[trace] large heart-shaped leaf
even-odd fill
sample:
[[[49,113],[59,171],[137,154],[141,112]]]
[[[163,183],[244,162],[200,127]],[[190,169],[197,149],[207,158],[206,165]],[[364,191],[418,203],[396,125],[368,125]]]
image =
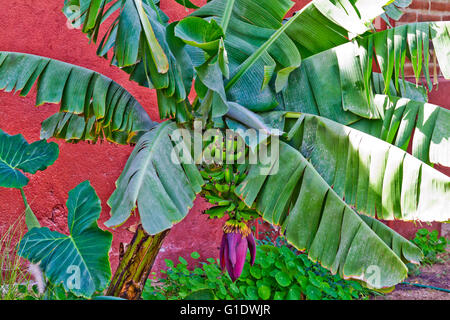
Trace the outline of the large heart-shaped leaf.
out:
[[[179,154],[171,137],[177,127],[171,120],[162,123],[142,136],[129,158],[123,171],[116,183],[117,187],[108,202],[111,208],[111,219],[104,223],[110,227],[115,227],[124,223],[129,217],[134,209],[138,208],[143,227],[147,233],[153,235],[167,229],[184,218],[192,206],[197,193],[199,193],[204,182],[195,164],[191,162],[176,160]]]
[[[101,212],[101,203],[95,191],[87,180],[69,192],[67,204],[68,212],[68,225],[70,234],[66,235],[58,232],[52,231],[45,227],[31,229],[23,238],[19,244],[18,254],[33,263],[39,263],[49,281],[54,285],[62,284],[66,291],[70,291],[77,295],[89,298],[96,292],[102,290],[107,286],[111,276],[111,271],[108,256],[112,240],[112,234],[99,228],[97,222]]]
[[[37,141],[31,144],[27,143],[22,134],[14,135],[9,135],[0,129],[0,187],[15,188],[22,188],[28,183],[29,179],[25,176],[23,172],[34,174],[39,170],[44,170],[55,162],[59,154],[59,149],[57,144],[53,142],[48,143],[44,140]]]

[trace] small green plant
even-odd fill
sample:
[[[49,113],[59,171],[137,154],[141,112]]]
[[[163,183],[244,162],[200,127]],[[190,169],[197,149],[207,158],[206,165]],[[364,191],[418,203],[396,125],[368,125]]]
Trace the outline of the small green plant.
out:
[[[426,229],[419,229],[417,232],[415,237],[412,241],[423,251],[424,257],[422,264],[426,265],[430,265],[443,261],[437,255],[446,251],[448,240],[442,236],[440,238],[437,230],[430,231]]]
[[[21,223],[22,219],[18,219],[12,223],[4,233],[0,236],[0,300],[6,300],[23,299],[28,293],[30,288],[32,287],[29,274],[25,272],[23,266],[24,260],[17,255],[15,244],[24,232],[24,225]]]
[[[154,279],[146,283],[143,295],[143,299],[154,300],[161,300],[192,299],[201,294],[204,299],[237,300],[249,300],[288,299],[297,300],[302,299],[317,300],[342,299],[346,300],[357,299],[365,299],[372,293],[357,282],[344,280],[337,275],[333,275],[318,264],[309,260],[306,254],[301,254],[285,245],[280,247],[269,245],[258,245],[255,263],[252,267],[249,263],[245,264],[241,277],[232,283],[230,276],[221,272],[218,261],[209,257],[206,262],[202,262],[200,267],[189,270],[187,261],[179,256],[180,263],[176,264],[171,260],[166,259],[167,270],[160,271],[167,277],[160,279]],[[190,257],[197,259],[201,256],[195,251]]]

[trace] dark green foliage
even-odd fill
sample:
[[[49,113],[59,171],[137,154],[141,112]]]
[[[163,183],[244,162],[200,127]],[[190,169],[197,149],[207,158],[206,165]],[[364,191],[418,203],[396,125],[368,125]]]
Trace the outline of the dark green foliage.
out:
[[[228,275],[221,272],[217,260],[210,258],[191,271],[186,260],[181,257],[178,264],[166,259],[167,270],[160,271],[166,276],[154,282],[148,281],[145,287],[143,298],[147,300],[163,300],[190,299],[198,295],[199,299],[204,299],[235,300],[299,299],[320,300],[336,299],[340,300],[363,299],[367,298],[371,291],[362,287],[358,282],[344,280],[337,275],[333,275],[316,263],[311,262],[306,254],[302,254],[286,246],[258,245],[257,254],[254,266],[246,262],[242,275],[236,282],[232,283]],[[199,259],[199,254],[195,251],[191,256],[195,259]]]
[[[441,261],[438,257],[438,254],[445,252],[447,245],[447,239],[442,236],[440,238],[437,230],[430,231],[426,229],[419,229],[417,232],[415,238],[411,241],[423,251],[424,257],[421,264],[431,265]]]

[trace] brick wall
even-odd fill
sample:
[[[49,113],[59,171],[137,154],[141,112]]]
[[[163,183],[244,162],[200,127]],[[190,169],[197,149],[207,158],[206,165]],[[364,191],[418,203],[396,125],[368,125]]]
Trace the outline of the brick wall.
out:
[[[405,14],[402,17],[395,25],[399,25],[411,22],[422,21],[446,21],[450,20],[450,0],[414,0],[409,7],[404,9],[403,10]]]

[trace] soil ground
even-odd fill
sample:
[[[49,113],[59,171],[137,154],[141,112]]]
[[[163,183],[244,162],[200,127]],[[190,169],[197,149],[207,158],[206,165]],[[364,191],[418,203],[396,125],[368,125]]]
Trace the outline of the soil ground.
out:
[[[438,263],[431,266],[422,266],[418,275],[408,277],[405,281],[409,283],[414,283],[442,288],[450,290],[450,251],[448,246],[447,248],[447,252],[439,256],[443,263]],[[450,300],[450,293],[426,288],[422,288],[410,285],[401,284],[396,286],[395,290],[387,295],[374,297],[377,300]],[[449,238],[450,226],[446,224],[443,228],[443,236]]]

